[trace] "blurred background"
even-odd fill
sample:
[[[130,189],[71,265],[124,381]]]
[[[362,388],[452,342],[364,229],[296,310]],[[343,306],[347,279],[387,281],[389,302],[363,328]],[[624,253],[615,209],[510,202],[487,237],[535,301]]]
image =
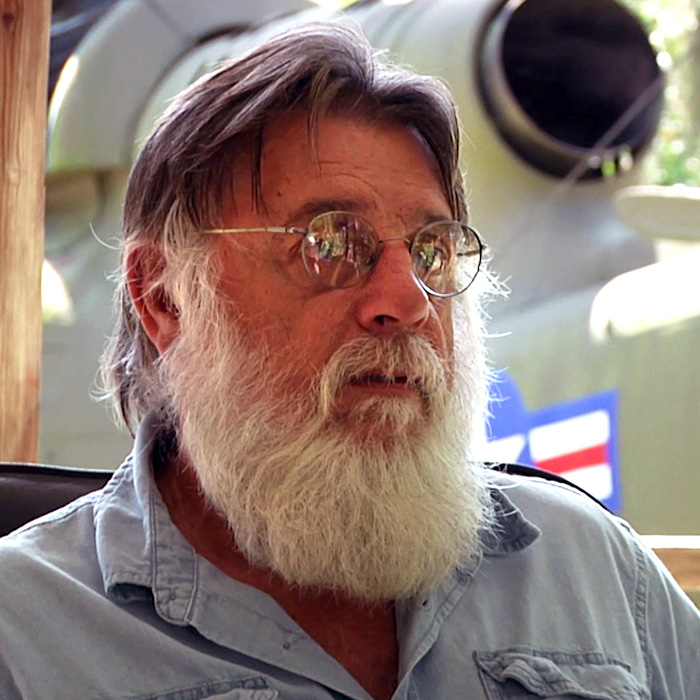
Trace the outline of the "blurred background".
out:
[[[114,469],[129,451],[132,440],[112,426],[106,407],[94,400],[97,361],[112,326],[110,272],[117,266],[116,240],[126,179],[138,146],[169,99],[198,76],[294,22],[345,15],[360,25],[373,44],[420,71],[438,75],[452,88],[464,127],[463,159],[473,222],[490,246],[493,267],[511,290],[509,298],[492,303],[489,346],[494,370],[492,417],[484,430],[483,458],[528,463],[562,474],[586,488],[645,534],[699,535],[700,373],[700,44],[699,3],[688,0],[364,0],[348,3],[281,0],[54,0],[52,18],[46,178],[46,240],[43,285],[44,327],[41,460],[52,464]]]

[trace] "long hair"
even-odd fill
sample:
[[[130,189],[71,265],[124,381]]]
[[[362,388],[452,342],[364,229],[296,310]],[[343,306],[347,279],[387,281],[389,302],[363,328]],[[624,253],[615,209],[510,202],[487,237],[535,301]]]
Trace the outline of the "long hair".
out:
[[[156,245],[165,261],[160,276],[151,287],[170,295],[170,285],[177,284],[183,292],[211,282],[207,238],[197,231],[223,225],[224,207],[237,197],[232,188],[234,163],[244,155],[252,164],[251,180],[256,200],[260,205],[260,163],[265,127],[279,114],[297,110],[308,115],[309,134],[313,137],[320,117],[329,112],[409,127],[422,138],[436,158],[444,191],[456,219],[466,220],[467,212],[459,163],[459,127],[454,104],[447,88],[437,80],[394,65],[374,50],[358,30],[336,23],[309,23],[276,36],[238,60],[231,61],[195,83],[175,98],[148,137],[133,167],[126,192],[121,243],[122,254],[115,300],[117,318],[115,330],[102,358],[102,381],[105,395],[113,404],[116,421],[133,432],[146,412],[165,409],[158,371],[158,353],[143,329],[127,288],[126,262],[136,248]]]

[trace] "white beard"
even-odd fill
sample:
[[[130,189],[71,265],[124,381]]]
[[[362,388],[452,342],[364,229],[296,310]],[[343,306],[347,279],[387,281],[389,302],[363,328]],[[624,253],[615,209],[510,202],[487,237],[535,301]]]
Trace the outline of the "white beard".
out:
[[[467,313],[462,322],[465,371],[452,371],[429,343],[416,335],[362,338],[337,350],[313,387],[280,402],[276,389],[282,378],[268,375],[264,353],[248,348],[215,298],[205,310],[201,301],[193,312],[181,318],[181,336],[163,358],[164,380],[168,388],[180,447],[195,469],[204,494],[228,522],[238,547],[252,563],[275,570],[288,584],[329,589],[370,601],[404,598],[425,592],[479,551],[479,531],[489,523],[489,501],[483,468],[472,461],[469,450],[474,430],[483,419],[486,371],[480,334]],[[352,406],[352,425],[335,415],[337,392],[351,376],[377,368],[408,367],[420,380],[421,400],[399,397],[373,396]]]

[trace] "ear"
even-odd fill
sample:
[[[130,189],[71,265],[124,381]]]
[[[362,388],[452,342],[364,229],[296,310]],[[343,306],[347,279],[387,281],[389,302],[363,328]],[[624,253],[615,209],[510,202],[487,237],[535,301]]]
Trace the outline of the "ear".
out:
[[[144,246],[132,251],[127,260],[127,277],[129,293],[139,316],[141,324],[148,337],[160,354],[163,354],[179,334],[179,311],[162,287],[157,282],[161,276],[166,263],[160,251],[150,246]]]

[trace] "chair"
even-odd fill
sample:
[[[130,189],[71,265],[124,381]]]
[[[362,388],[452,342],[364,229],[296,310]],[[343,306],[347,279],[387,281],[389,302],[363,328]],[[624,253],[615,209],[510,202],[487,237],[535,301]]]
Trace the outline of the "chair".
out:
[[[0,536],[4,536],[29,521],[63,506],[82,495],[102,488],[112,475],[112,471],[50,466],[38,464],[0,462]]]

